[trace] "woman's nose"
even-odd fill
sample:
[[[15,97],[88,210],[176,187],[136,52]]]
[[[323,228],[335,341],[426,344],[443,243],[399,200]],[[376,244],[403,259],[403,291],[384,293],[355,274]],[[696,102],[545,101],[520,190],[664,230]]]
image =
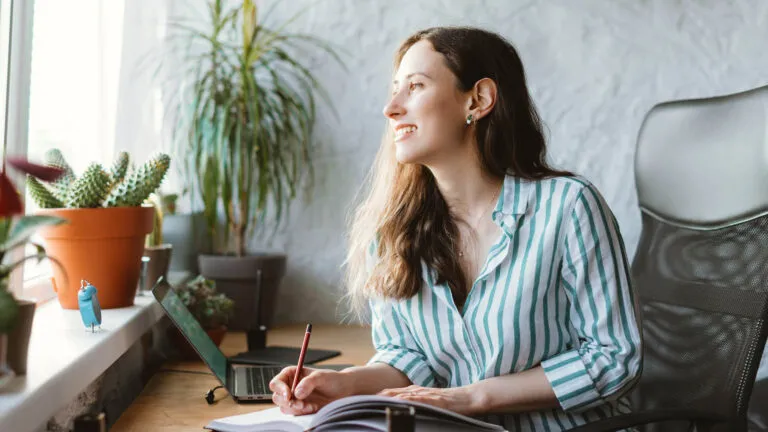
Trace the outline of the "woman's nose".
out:
[[[392,119],[396,119],[398,117],[403,115],[405,110],[399,102],[397,96],[395,96],[386,104],[383,110],[383,114],[388,118]]]

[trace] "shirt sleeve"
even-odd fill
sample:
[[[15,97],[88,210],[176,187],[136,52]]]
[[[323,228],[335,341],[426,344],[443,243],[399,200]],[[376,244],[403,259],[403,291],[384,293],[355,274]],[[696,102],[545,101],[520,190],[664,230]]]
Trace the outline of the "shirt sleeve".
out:
[[[589,409],[620,397],[632,388],[640,374],[642,359],[641,339],[637,318],[637,306],[633,292],[626,255],[618,224],[604,199],[592,185],[587,185],[580,191],[568,218],[562,269],[559,282],[568,299],[571,324],[578,338],[573,349],[559,354],[542,362],[542,366],[563,410],[576,412]]]
[[[382,298],[374,298],[369,301],[371,316],[372,341],[376,352],[368,362],[369,365],[378,362],[387,364],[397,369],[406,375],[413,384],[426,387],[435,385],[434,374],[427,361],[426,357],[414,338],[407,323],[395,308],[395,300]],[[377,242],[373,241],[366,257],[366,264],[369,274],[373,269],[376,262],[376,252]]]
[[[371,301],[372,333],[373,344],[376,352],[367,364],[382,362],[399,370],[407,376],[413,384],[428,387],[435,385],[434,374],[423,352],[414,339],[407,324],[402,318],[395,308],[392,300],[379,299]]]

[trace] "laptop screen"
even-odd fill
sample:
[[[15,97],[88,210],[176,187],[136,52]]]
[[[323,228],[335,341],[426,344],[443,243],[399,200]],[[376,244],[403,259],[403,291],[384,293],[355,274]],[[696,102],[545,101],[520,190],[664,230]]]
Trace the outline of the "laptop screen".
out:
[[[222,384],[226,384],[227,360],[221,351],[202,328],[198,322],[183,303],[176,293],[167,282],[158,281],[152,291],[155,297],[165,310],[177,327],[183,334],[209,367]]]

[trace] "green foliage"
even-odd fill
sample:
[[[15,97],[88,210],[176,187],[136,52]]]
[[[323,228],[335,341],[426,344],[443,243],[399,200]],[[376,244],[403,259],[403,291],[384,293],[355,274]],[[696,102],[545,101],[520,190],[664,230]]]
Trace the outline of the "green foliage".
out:
[[[233,246],[232,253],[243,256],[247,237],[269,214],[278,225],[303,182],[309,186],[313,180],[312,153],[314,149],[312,131],[316,116],[316,94],[331,105],[328,96],[307,65],[299,62],[319,52],[341,64],[340,58],[328,44],[310,36],[288,32],[284,29],[293,19],[276,29],[268,28],[257,19],[257,8],[253,1],[246,0],[229,7],[221,1],[208,1],[207,20],[202,26],[189,22],[173,21],[168,35],[170,52],[163,52],[157,72],[163,71],[163,61],[171,60],[172,69],[164,74],[169,94],[175,95],[171,112],[177,154],[185,156],[181,164],[188,187],[200,194],[209,230],[222,243]],[[224,233],[216,233],[219,211],[224,211]]]
[[[45,251],[41,245],[30,242],[30,238],[39,228],[66,223],[65,219],[49,216],[23,216],[14,220],[10,218],[0,218],[0,334],[10,332],[15,324],[18,310],[18,305],[15,299],[8,289],[8,283],[11,272],[30,259],[35,259],[39,262],[46,258]],[[5,259],[9,251],[19,248],[25,247],[29,242],[36,248],[36,253],[22,257],[10,263],[5,263]]]
[[[28,176],[27,183],[30,189],[32,198],[40,208],[83,208],[139,206],[160,186],[170,166],[170,158],[167,154],[159,153],[137,167],[130,164],[130,158],[127,152],[120,152],[108,173],[100,164],[94,163],[87,168],[80,177],[76,176],[58,149],[51,149],[46,154],[45,161],[47,165],[63,168],[67,173],[55,182],[43,182]]]
[[[234,302],[225,295],[217,292],[214,281],[206,279],[202,276],[198,276],[183,287],[176,288],[178,294],[180,298],[200,324],[205,330],[218,329],[223,325],[227,325],[229,321],[234,315]]]

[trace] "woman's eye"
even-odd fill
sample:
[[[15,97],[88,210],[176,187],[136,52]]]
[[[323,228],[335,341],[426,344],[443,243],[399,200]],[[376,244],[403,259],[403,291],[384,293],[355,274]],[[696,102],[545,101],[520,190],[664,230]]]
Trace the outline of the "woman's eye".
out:
[[[415,82],[411,83],[410,82],[409,88],[412,92],[415,88],[419,88],[423,87],[423,83]]]

